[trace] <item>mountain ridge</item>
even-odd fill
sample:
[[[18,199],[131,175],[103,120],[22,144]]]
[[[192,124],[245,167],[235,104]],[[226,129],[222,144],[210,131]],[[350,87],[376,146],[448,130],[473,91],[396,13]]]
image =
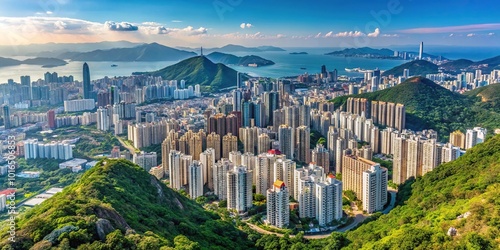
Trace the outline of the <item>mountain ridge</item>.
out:
[[[59,58],[68,59],[75,61],[117,61],[115,62],[124,61],[176,61],[185,59],[197,54],[195,53],[176,49],[156,43],[152,43],[148,44],[145,44],[130,48],[115,48],[104,50],[96,50],[88,52],[69,52],[63,53],[58,56]]]
[[[220,63],[215,64],[205,56],[196,56],[184,60],[178,63],[153,72],[135,72],[134,75],[143,74],[155,76],[160,76],[166,80],[185,80],[188,86],[193,86],[197,84],[201,86],[203,91],[212,92],[217,92],[230,87],[236,86],[237,76],[237,72],[234,70]]]

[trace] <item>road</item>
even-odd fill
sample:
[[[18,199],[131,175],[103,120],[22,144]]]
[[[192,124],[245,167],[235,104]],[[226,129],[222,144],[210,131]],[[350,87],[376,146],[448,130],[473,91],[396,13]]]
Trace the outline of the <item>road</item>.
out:
[[[347,226],[335,231],[338,232],[345,232],[351,230],[357,226],[369,217],[362,212],[357,209],[356,206],[353,206],[353,214],[356,216],[353,222]],[[388,213],[395,207],[397,191],[389,188],[388,191],[391,197],[391,200],[389,205],[386,209],[382,211],[383,215]],[[273,234],[283,238],[283,234],[276,233],[265,230],[253,224],[247,223],[251,228],[259,233],[264,234]],[[311,235],[304,235],[304,238],[309,239],[321,239],[326,238],[330,236],[332,232],[319,234]],[[294,235],[290,235],[290,237],[294,237]]]
[[[120,137],[116,136],[116,137],[119,141],[121,145],[130,151],[131,155],[134,155],[136,153],[136,149],[131,145],[127,145]]]

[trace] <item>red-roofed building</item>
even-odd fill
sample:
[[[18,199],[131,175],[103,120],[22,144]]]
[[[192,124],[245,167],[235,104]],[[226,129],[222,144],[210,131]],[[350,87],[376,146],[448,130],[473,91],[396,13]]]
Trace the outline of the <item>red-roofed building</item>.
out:
[[[13,193],[15,193],[16,189],[4,189],[6,190],[1,190],[0,193],[0,195],[5,194],[5,195],[9,195]]]
[[[270,154],[277,155],[281,155],[281,152],[279,150],[275,149],[272,149],[268,150],[269,155]]]

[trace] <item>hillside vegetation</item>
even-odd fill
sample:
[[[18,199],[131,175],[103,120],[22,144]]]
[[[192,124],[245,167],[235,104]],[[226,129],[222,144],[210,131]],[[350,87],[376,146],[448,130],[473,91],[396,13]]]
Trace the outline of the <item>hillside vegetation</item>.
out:
[[[164,79],[173,80],[185,80],[188,86],[199,84],[201,85],[203,91],[214,92],[220,91],[221,89],[236,86],[237,77],[236,71],[220,63],[215,64],[206,57],[204,56],[197,56],[182,61],[178,63],[154,72],[144,73],[134,73],[137,74],[147,74],[155,76],[160,76]]]
[[[415,76],[424,76],[427,74],[433,74],[438,73],[438,66],[434,64],[431,62],[424,60],[415,60],[395,67],[389,70],[386,71],[381,75],[386,76],[393,75],[396,77],[403,76],[404,71],[405,69],[409,69],[410,75]]]
[[[106,159],[84,174],[79,181],[71,185],[45,202],[22,215],[18,223],[16,243],[9,245],[15,249],[47,249],[51,247],[87,249],[160,249],[160,247],[176,247],[176,249],[249,249],[253,244],[246,239],[246,234],[236,229],[231,223],[222,221],[217,215],[206,211],[199,205],[167,187],[138,166],[128,161]],[[3,231],[2,236],[3,241],[0,245],[8,246],[7,232]]]

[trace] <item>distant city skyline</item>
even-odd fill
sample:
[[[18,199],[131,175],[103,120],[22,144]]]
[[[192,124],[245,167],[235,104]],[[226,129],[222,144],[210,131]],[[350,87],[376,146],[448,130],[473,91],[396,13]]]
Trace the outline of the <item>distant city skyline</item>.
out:
[[[20,0],[3,0],[0,12],[0,29],[5,37],[0,41],[0,45],[15,45],[52,42],[65,43],[93,42],[126,40],[133,42],[156,42],[170,46],[209,47],[222,46],[229,43],[249,46],[268,45],[287,47],[353,47],[403,45],[424,43],[430,45],[480,46],[498,46],[500,26],[497,16],[498,3],[494,1],[477,1],[468,0],[449,2],[431,1],[390,0],[386,1],[354,1],[346,2],[321,0],[310,3],[296,0],[286,1],[263,1],[224,0],[204,1],[197,0],[179,1],[149,1],[145,2],[131,1],[104,1],[46,0],[42,1]]]

